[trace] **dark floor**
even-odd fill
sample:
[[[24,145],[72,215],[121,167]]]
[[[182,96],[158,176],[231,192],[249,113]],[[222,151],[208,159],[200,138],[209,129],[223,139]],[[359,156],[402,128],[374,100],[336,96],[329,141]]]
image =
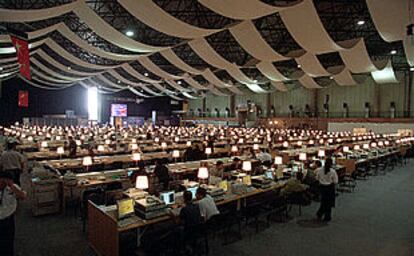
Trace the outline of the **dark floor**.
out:
[[[263,230],[256,235],[253,228],[244,228],[242,240],[225,246],[220,245],[217,241],[211,243],[210,255],[314,255],[321,256],[325,255],[380,256],[414,256],[414,169],[411,161],[404,167],[399,167],[383,176],[372,177],[366,181],[358,181],[356,192],[341,194],[338,198],[333,221],[325,226],[310,225],[318,206],[317,202],[303,209],[303,213],[300,218],[295,207],[290,214],[294,217],[287,223],[272,223],[271,227]],[[59,215],[55,216],[31,217],[28,202],[22,204],[18,214],[16,244],[18,256],[35,255],[47,256],[52,255],[94,255],[87,246],[86,235],[82,233],[81,222],[72,216],[65,217]]]

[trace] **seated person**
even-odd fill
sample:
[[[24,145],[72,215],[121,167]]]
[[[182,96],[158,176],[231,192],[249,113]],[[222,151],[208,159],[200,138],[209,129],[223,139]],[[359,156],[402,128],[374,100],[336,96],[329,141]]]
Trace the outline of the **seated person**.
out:
[[[193,150],[193,160],[196,161],[201,160],[205,158],[205,155],[203,151],[201,150],[199,145],[195,144]]]
[[[236,157],[233,160],[232,164],[229,167],[227,171],[240,170],[242,167],[242,162],[240,158]]]
[[[158,158],[155,162],[155,166],[154,173],[157,177],[160,184],[161,183],[163,186],[163,190],[168,190],[170,177],[169,176],[169,171],[163,160],[159,159]]]
[[[261,161],[262,165],[264,163],[270,163],[271,165],[272,160],[272,156],[265,150],[261,151],[257,154],[257,159]]]
[[[210,175],[216,177],[223,178],[224,168],[224,164],[221,160],[217,161],[215,167],[211,168],[210,171]]]
[[[196,192],[196,197],[198,201],[199,210],[201,215],[204,220],[204,221],[208,221],[212,216],[219,214],[219,212],[216,206],[214,199],[209,195],[207,193],[206,189],[199,187]]]
[[[291,177],[286,183],[283,189],[281,190],[282,194],[287,194],[297,192],[302,192],[306,190],[307,188],[307,186],[303,184],[302,183],[303,177],[303,173],[301,172],[296,172],[296,173],[295,177]]]
[[[192,147],[191,146],[187,148],[184,153],[183,156],[184,161],[194,161],[194,152]]]

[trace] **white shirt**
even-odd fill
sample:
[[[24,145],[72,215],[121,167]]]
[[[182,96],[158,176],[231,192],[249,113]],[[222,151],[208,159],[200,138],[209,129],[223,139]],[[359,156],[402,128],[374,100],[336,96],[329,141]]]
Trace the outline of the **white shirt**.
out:
[[[24,161],[24,156],[18,152],[13,150],[8,150],[4,152],[3,152],[0,158],[0,166],[4,171],[16,169],[21,169],[24,167],[20,164]]]
[[[6,187],[2,192],[0,189],[0,196],[1,200],[0,209],[0,220],[2,220],[12,215],[16,210],[17,206],[17,202],[15,194],[9,189],[11,188]]]
[[[257,157],[261,162],[272,161],[272,157],[269,153],[263,152],[262,152],[258,154]]]
[[[219,214],[219,212],[217,208],[213,198],[209,195],[205,195],[207,196],[205,197],[198,202],[199,207],[201,216],[205,217],[206,220],[210,219],[213,216]]]
[[[336,172],[334,169],[330,169],[330,170],[326,175],[325,172],[325,168],[323,167],[316,169],[316,178],[320,183],[320,184],[324,185],[337,184],[338,182],[338,177]]]

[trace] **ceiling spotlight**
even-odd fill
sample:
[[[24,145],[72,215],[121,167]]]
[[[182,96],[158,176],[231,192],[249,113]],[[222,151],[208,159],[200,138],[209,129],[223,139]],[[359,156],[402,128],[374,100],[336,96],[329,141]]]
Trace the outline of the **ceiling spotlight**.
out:
[[[410,71],[414,71],[414,67],[410,67]]]
[[[330,80],[334,79],[333,76],[330,76],[329,79],[332,79]]]
[[[149,74],[146,72],[145,71],[144,76],[148,77]]]
[[[71,67],[69,66],[66,68],[69,70],[71,70]]]
[[[130,37],[134,36],[134,32],[130,30],[128,30],[128,32],[127,30],[125,34],[129,37]]]
[[[364,20],[360,20],[357,22],[357,26],[358,24],[360,26],[365,24],[365,21]]]
[[[299,68],[301,68],[301,65],[299,64],[296,66]]]
[[[119,84],[122,82],[119,80],[116,82]]]
[[[180,81],[178,81],[177,84],[181,85],[183,83]]]
[[[391,49],[390,54],[394,55],[398,52],[396,50],[392,50]]]
[[[257,83],[259,81],[257,80],[253,80],[254,83]]]
[[[0,71],[4,70],[3,69],[3,67],[0,67]]]

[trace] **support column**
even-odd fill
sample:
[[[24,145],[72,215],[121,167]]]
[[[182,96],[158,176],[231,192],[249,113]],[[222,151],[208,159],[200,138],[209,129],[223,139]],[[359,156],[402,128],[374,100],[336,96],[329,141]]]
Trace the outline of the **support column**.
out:
[[[206,98],[205,96],[202,100],[202,108],[203,116],[206,116]]]
[[[318,117],[319,115],[319,109],[318,107],[319,103],[318,105],[319,101],[318,103],[319,98],[318,91],[316,88],[314,91],[313,89],[314,94],[313,97],[314,99],[313,106],[310,106],[314,108],[314,117]]]
[[[230,116],[235,116],[235,95],[230,95],[229,98],[229,102]]]
[[[271,93],[268,93],[266,96],[266,106],[265,104],[266,108],[265,108],[266,110],[266,115],[264,116],[269,117],[270,117],[271,101]]]
[[[405,74],[405,88],[404,93],[405,91],[404,104],[404,117],[411,117],[411,112],[414,108],[411,107],[412,87],[414,82],[413,75],[414,72],[407,71]]]
[[[377,117],[380,117],[381,108],[380,110],[381,103],[381,99],[380,86],[379,84],[375,84],[374,91],[374,103],[372,111],[375,112],[377,112]],[[372,117],[374,117],[373,115]]]

